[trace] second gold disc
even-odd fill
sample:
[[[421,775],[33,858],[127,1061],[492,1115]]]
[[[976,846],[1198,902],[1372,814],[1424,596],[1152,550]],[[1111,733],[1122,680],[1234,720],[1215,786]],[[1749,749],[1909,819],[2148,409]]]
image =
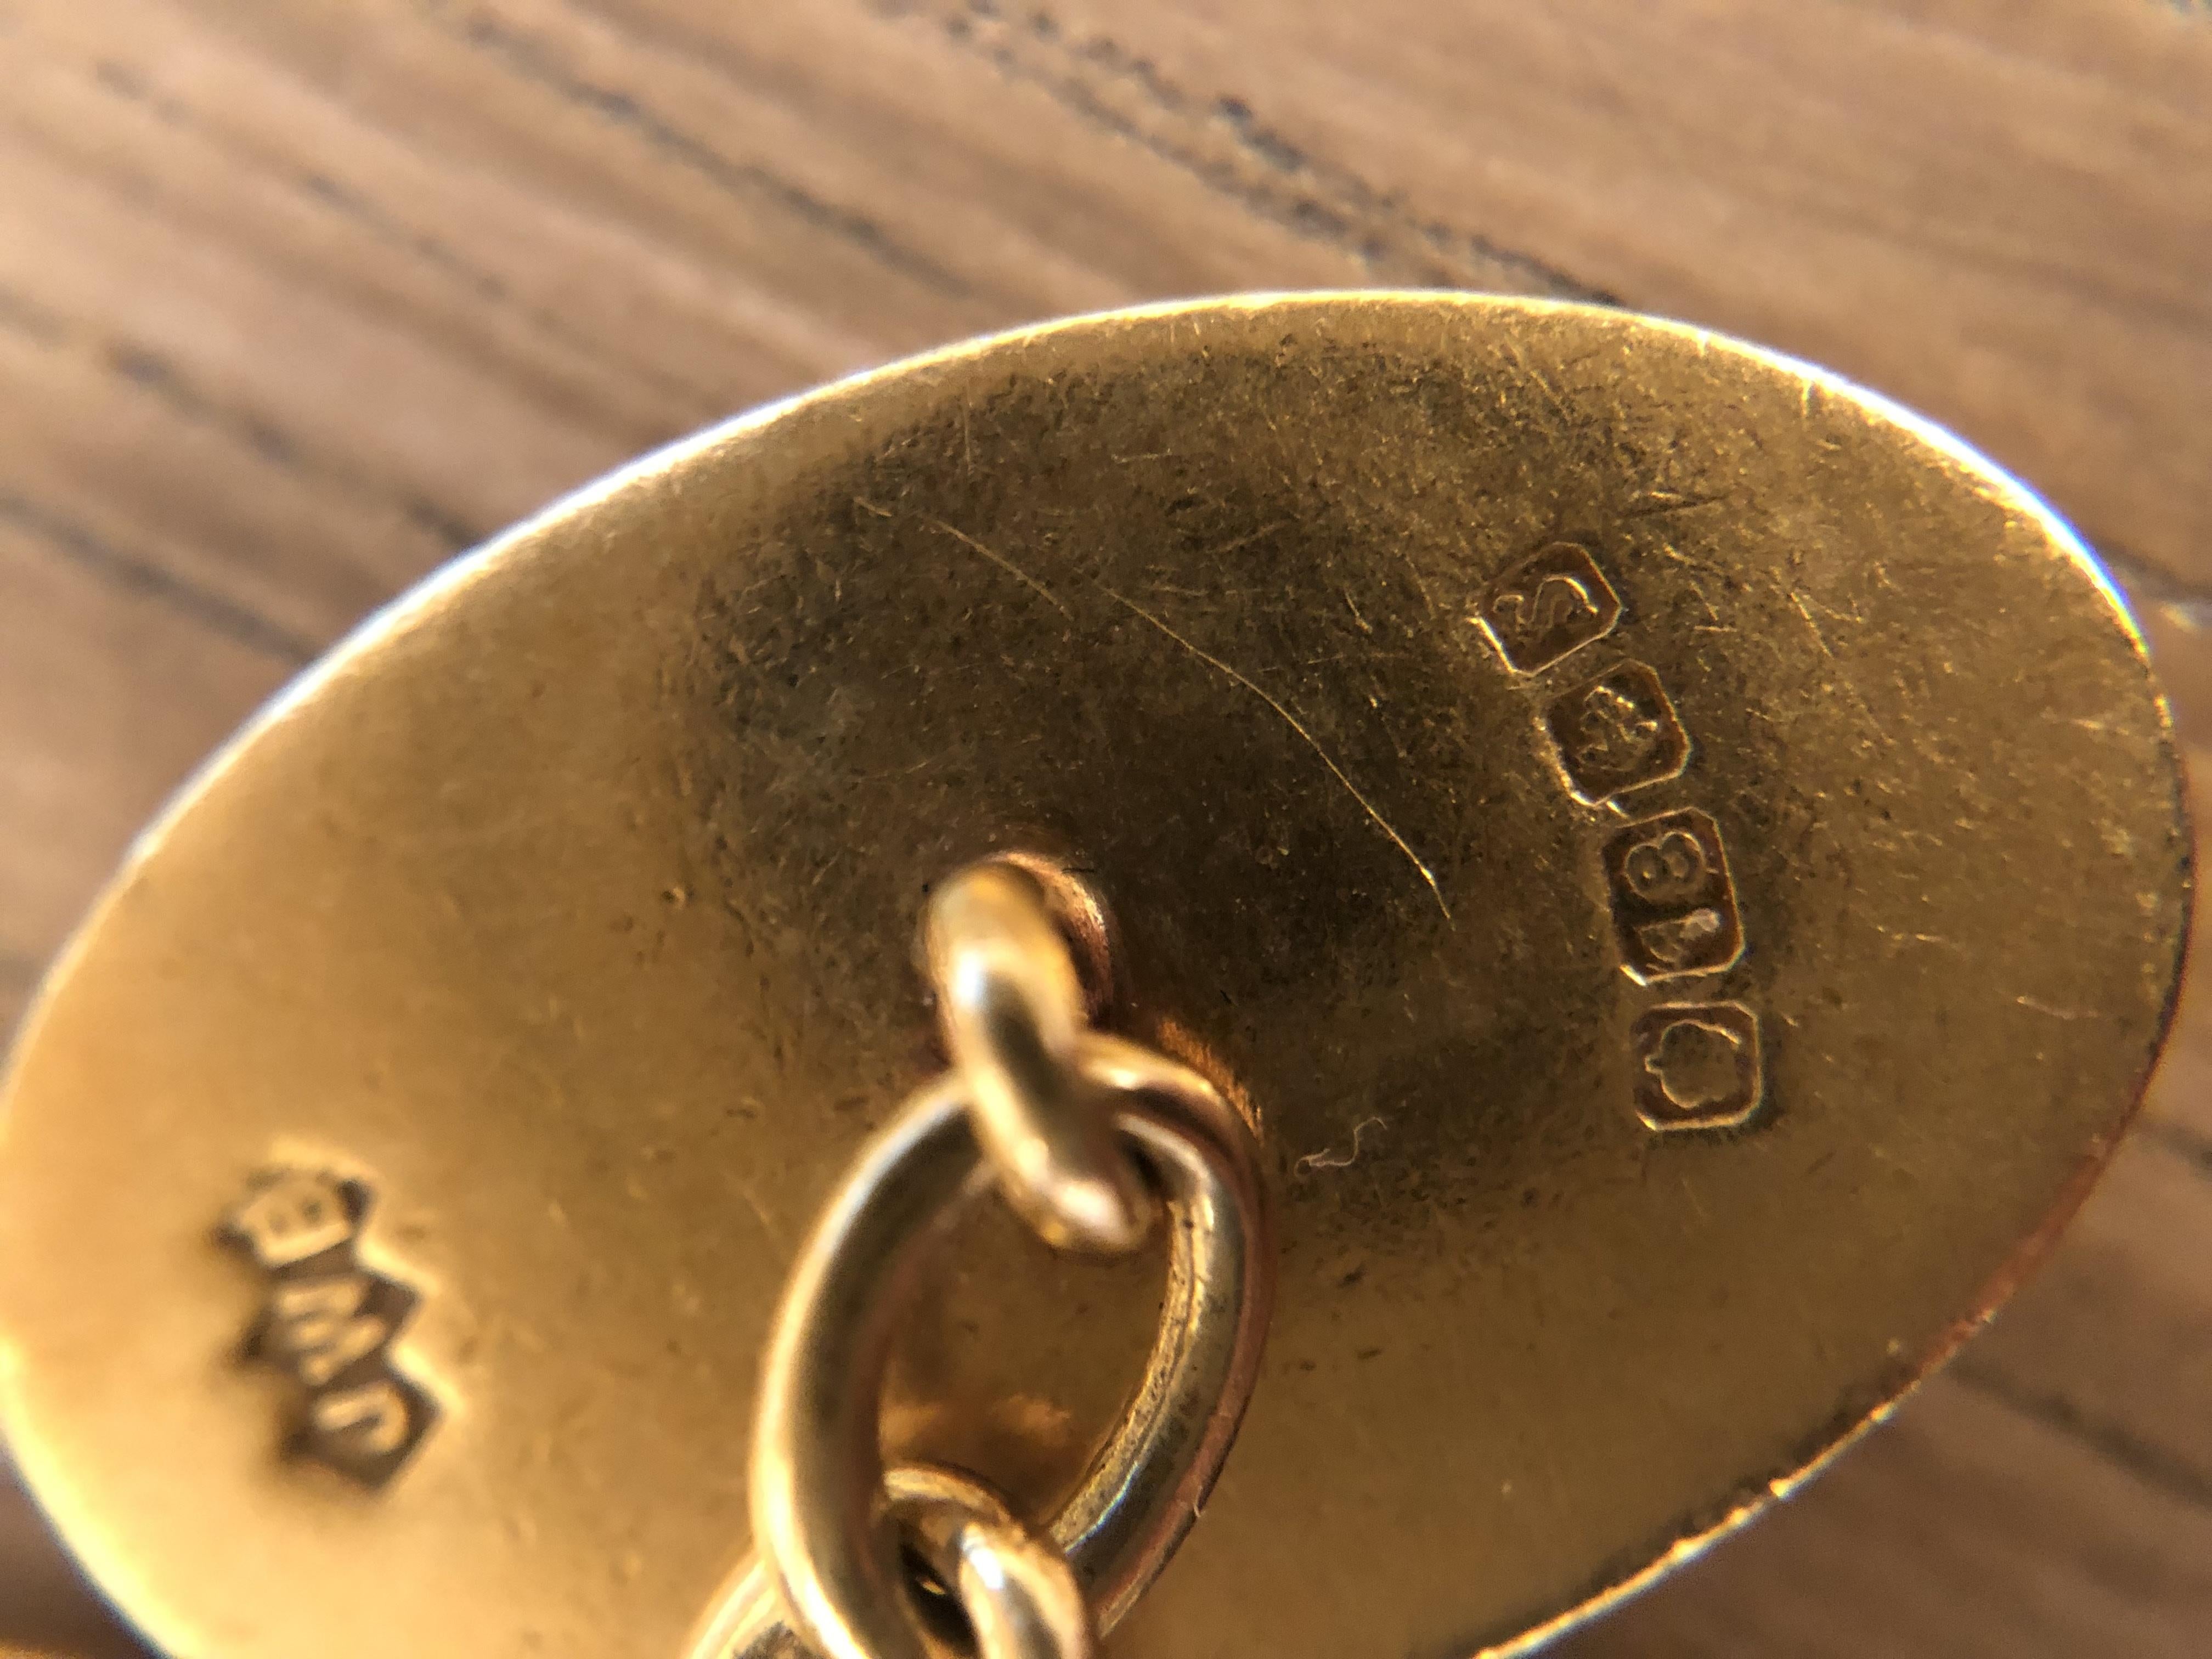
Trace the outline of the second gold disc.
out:
[[[1510,1642],[1618,1588],[1793,1480],[1925,1370],[1998,1297],[2112,1148],[2157,1050],[2179,967],[2189,871],[2172,741],[2136,639],[2100,573],[2031,495],[1938,433],[1802,365],[1687,329],[1591,309],[1433,295],[1222,302],[1088,319],[975,344],[859,379],[705,434],[533,520],[368,624],[226,752],[149,836],[47,984],[12,1066],[0,1163],[0,1337],[9,1444],[71,1548],[156,1644],[187,1659],[670,1656],[747,1540],[744,1470],[763,1331],[803,1231],[863,1135],[934,1066],[912,931],[931,880],[996,849],[1065,858],[1113,905],[1124,1028],[1224,1080],[1255,1116],[1275,1183],[1283,1243],[1264,1372],[1212,1505],[1116,1643],[1130,1655],[1426,1659]],[[983,1216],[904,1355],[886,1435],[1049,1508],[1114,1411],[1152,1327],[1158,1269],[1060,1261]]]

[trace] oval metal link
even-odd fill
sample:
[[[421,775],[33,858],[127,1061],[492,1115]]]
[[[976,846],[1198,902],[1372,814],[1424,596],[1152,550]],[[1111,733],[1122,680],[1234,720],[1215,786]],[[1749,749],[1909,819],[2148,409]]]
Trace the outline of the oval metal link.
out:
[[[1092,1614],[1066,1558],[1057,1545],[1020,1522],[1000,1495],[975,1478],[940,1465],[896,1465],[887,1472],[884,1491],[885,1515],[901,1538],[911,1545],[958,1602],[971,1631],[979,1659],[1091,1659],[1097,1644]]]
[[[974,1641],[973,1652],[951,1650],[924,1627],[924,1640],[941,1659],[1093,1659],[1098,1642],[1095,1620],[1065,1555],[1055,1543],[1021,1522],[998,1492],[972,1476],[939,1464],[904,1463],[888,1469],[881,1498],[885,1517],[945,1591],[957,1601]],[[695,1659],[806,1659],[809,1653],[782,1609],[766,1559],[756,1554],[733,1577],[714,1613],[696,1632],[687,1651]],[[909,1584],[909,1595],[922,1594],[921,1585]]]
[[[827,1659],[930,1659],[927,1642],[908,1604],[896,1531],[884,1520],[878,1422],[882,1384],[898,1321],[919,1273],[967,1199],[988,1184],[989,1170],[968,1109],[969,1085],[955,1073],[926,1087],[864,1152],[804,1249],[789,1282],[764,1364],[750,1484],[755,1544],[803,1640]],[[1126,1612],[1194,1522],[1231,1443],[1250,1390],[1267,1321],[1268,1229],[1250,1131],[1213,1088],[1188,1067],[1119,1038],[1087,1033],[1074,1051],[1082,1076],[1114,1098],[1114,1121],[1162,1189],[1170,1218],[1170,1257],[1160,1328],[1128,1407],[1050,1529],[1104,1631]],[[701,1629],[708,1633],[742,1623],[738,1579]]]
[[[1137,1248],[1149,1229],[1152,1206],[1144,1183],[1115,1134],[1109,1108],[1075,1063],[1075,1047],[1085,1029],[1084,993],[1067,943],[1059,936],[1032,877],[1006,863],[986,863],[957,872],[933,893],[926,925],[927,951],[952,1069],[966,1079],[978,1135],[1008,1203],[1054,1247],[1118,1255]]]

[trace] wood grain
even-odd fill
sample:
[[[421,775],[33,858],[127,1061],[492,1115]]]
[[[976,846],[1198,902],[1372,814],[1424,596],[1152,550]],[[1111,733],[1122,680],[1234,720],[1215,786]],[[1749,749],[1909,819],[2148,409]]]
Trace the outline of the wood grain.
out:
[[[11,1024],[45,961],[148,812],[249,709],[362,614],[453,552],[635,453],[737,409],[905,352],[1035,318],[1170,295],[1258,288],[1431,283],[1577,296],[1692,319],[1820,360],[1930,413],[2037,483],[2107,556],[2142,607],[2212,811],[2212,18],[2155,0],[1576,0],[1440,6],[1417,0],[33,0],[0,6],[0,1014]],[[2212,996],[2191,994],[2142,1123],[2051,1261],[1990,1333],[1838,1467],[1770,1517],[1560,1650],[1576,1655],[2191,1655],[2212,1630]],[[0,1639],[99,1648],[21,1510],[0,1503]]]

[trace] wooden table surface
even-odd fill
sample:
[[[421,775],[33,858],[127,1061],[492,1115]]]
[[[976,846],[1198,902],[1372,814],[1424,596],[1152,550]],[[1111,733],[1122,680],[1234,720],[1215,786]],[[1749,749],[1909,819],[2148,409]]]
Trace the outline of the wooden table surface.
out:
[[[642,449],[757,402],[922,348],[1023,320],[1160,297],[1259,288],[1438,284],[1582,296],[1693,319],[1826,362],[1936,416],[2033,482],[2102,550],[2143,612],[2199,772],[2212,770],[2212,11],[2160,0],[6,0],[0,3],[0,1028],[140,823],[205,750],[362,613],[495,528]],[[1576,1656],[2203,1656],[2212,1652],[2212,993],[2192,997],[2141,1124],[2054,1258],[1991,1330],[1834,1470],[1771,1516],[1559,1650]],[[21,1507],[0,1499],[0,1639],[108,1652]]]

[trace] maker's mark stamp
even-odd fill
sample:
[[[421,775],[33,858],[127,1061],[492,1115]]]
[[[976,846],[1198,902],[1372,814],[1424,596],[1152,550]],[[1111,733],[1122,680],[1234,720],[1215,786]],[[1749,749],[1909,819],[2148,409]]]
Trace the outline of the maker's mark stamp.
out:
[[[1632,1026],[1632,1049],[1638,1070],[1635,1084],[1638,1110],[1644,1121],[1654,1130],[1711,1129],[1741,1125],[1758,1110],[1765,1089],[1758,1023],[1752,1010],[1735,1002],[1665,1005],[1645,1012]]]
[[[1596,678],[1574,687],[1547,704],[1542,719],[1573,795],[1586,805],[1600,805],[1618,793],[1674,777],[1684,769],[1689,756],[1689,741],[1656,671],[1644,664],[1629,660]]]
[[[434,1422],[438,1410],[432,1395],[396,1368],[390,1347],[420,1300],[415,1290],[362,1265],[356,1248],[372,1200],[367,1183],[319,1170],[285,1168],[260,1172],[222,1225],[221,1237],[250,1254],[269,1275],[269,1292],[261,1316],[246,1340],[247,1355],[287,1370],[306,1390],[306,1407],[291,1443],[292,1449],[366,1485],[382,1486],[407,1462]]]
[[[1709,815],[1692,806],[1632,823],[1610,836],[1601,855],[1626,969],[1640,982],[1716,971],[1735,963],[1744,948],[1736,900],[1717,824]]]
[[[1478,602],[1475,617],[1510,670],[1522,674],[1534,673],[1608,633],[1620,619],[1622,604],[1586,547],[1563,540],[1546,544],[1513,566],[1488,586]]]

